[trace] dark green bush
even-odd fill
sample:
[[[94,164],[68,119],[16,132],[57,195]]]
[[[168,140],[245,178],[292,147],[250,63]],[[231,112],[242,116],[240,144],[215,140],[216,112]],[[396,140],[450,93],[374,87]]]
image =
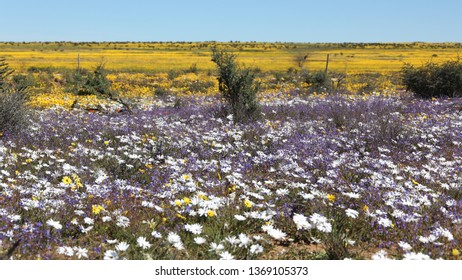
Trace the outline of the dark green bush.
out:
[[[259,85],[255,80],[255,76],[249,68],[241,69],[237,64],[235,55],[225,51],[214,48],[212,50],[212,61],[216,63],[218,71],[219,90],[227,101],[236,121],[243,121],[255,119],[260,115],[260,108],[256,96],[259,90]]]
[[[302,69],[299,71],[291,72],[300,85],[301,86],[307,86],[315,90],[322,90],[329,89],[331,84],[329,75],[324,71],[319,71],[311,72],[306,69]]]
[[[182,74],[178,71],[174,70],[170,70],[167,72],[168,78],[169,80],[173,80]]]
[[[14,72],[5,61],[5,58],[1,57],[0,58],[0,91],[5,91],[8,86],[7,81],[7,77],[13,73]]]
[[[310,84],[316,89],[328,88],[330,85],[330,80],[328,74],[324,71],[317,71],[315,72],[310,74],[309,77],[309,84]]]
[[[107,74],[104,68],[104,64],[99,64],[93,72],[87,74],[86,76],[76,72],[74,79],[75,85],[74,93],[78,95],[89,95],[106,96],[110,96],[114,94],[111,90],[111,83],[106,76]]]
[[[166,89],[162,87],[156,87],[154,90],[154,95],[157,97],[164,97],[169,94],[169,91]]]
[[[95,95],[100,98],[108,99],[120,103],[124,107],[124,111],[132,112],[133,104],[129,104],[126,100],[124,100],[120,97],[118,92],[111,89],[111,81],[106,77],[107,73],[104,68],[104,64],[99,64],[94,71],[86,74],[81,74],[85,72],[79,72],[75,73],[74,80],[74,93],[78,95]]]
[[[22,84],[18,86],[13,82],[12,83],[6,79],[14,72],[9,67],[4,58],[0,58],[0,133],[16,131],[22,128],[26,124],[28,112],[26,104],[28,95],[27,94],[27,86]]]
[[[33,87],[37,85],[37,81],[36,80],[32,74],[25,75],[21,74],[17,74],[12,76],[12,81],[14,85],[17,89],[25,89],[31,87]]]
[[[416,96],[423,98],[442,97],[458,97],[462,96],[462,63],[458,60],[453,61],[449,61],[442,64],[438,64],[431,62],[426,63],[420,67],[415,67],[409,64],[405,64],[402,69],[401,72],[403,83],[406,87],[406,90],[414,92]]]

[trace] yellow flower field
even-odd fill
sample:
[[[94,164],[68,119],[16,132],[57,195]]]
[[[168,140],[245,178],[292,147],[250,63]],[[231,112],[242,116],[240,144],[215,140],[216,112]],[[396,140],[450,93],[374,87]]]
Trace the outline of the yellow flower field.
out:
[[[433,44],[427,43],[345,44],[269,43],[217,43],[211,42],[193,43],[189,42],[169,43],[139,43],[135,42],[119,43],[105,42],[101,43],[0,43],[0,54],[6,57],[13,69],[26,70],[32,67],[44,68],[49,67],[73,69],[77,68],[77,58],[80,53],[81,67],[92,68],[103,61],[109,70],[128,72],[166,72],[172,70],[185,70],[194,65],[201,71],[213,70],[214,66],[210,59],[210,50],[213,45],[219,45],[224,48],[238,53],[240,62],[249,67],[258,68],[264,71],[285,71],[292,67],[297,67],[296,57],[308,55],[305,64],[306,69],[315,70],[324,69],[327,55],[330,54],[329,69],[336,72],[359,73],[371,72],[386,73],[398,71],[404,63],[420,64],[431,60],[437,62],[457,58],[462,46],[456,43],[443,43]]]

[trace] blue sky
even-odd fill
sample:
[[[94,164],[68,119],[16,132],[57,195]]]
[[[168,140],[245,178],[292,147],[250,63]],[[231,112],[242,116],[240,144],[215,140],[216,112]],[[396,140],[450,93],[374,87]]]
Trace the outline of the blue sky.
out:
[[[226,1],[212,0],[181,1],[177,0],[166,1],[130,0],[125,1],[87,0],[0,0],[0,41],[226,41],[343,42],[409,42],[414,41],[437,42],[462,42],[462,1],[456,0],[415,1],[405,0],[361,1],[355,0],[342,1],[338,0],[230,0]]]

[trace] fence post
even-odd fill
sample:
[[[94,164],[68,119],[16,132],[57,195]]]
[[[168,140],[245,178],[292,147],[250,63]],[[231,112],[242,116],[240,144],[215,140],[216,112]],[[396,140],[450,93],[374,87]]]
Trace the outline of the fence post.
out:
[[[78,66],[77,71],[79,75],[80,73],[80,52],[78,52],[78,60],[77,58],[78,62]]]
[[[325,73],[328,74],[328,70],[329,58],[329,54],[327,54],[326,65],[325,69]]]

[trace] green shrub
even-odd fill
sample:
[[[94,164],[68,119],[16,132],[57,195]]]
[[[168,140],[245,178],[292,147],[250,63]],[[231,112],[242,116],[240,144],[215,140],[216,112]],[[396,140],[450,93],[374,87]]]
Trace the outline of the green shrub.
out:
[[[5,61],[5,58],[1,57],[0,58],[0,91],[4,91],[8,87],[7,82],[7,77],[13,73],[14,72]]]
[[[12,81],[14,85],[17,89],[25,89],[31,87],[33,87],[37,85],[37,82],[35,78],[32,74],[25,75],[21,74],[17,74],[12,76]]]
[[[256,96],[259,89],[259,85],[255,80],[255,76],[249,68],[242,69],[236,64],[236,55],[214,48],[212,50],[212,61],[216,63],[218,70],[218,74],[219,90],[227,101],[236,121],[252,120],[258,117],[260,113],[260,107],[257,101]]]
[[[317,71],[309,75],[309,84],[311,84],[314,88],[318,89],[327,88],[330,86],[329,78],[328,74],[324,71]]]
[[[173,80],[182,74],[178,71],[174,70],[170,70],[167,72],[168,78],[168,79],[172,81]]]
[[[191,65],[185,72],[186,73],[193,73],[197,74],[198,72],[197,64],[195,63]]]
[[[120,97],[118,92],[111,89],[111,83],[106,76],[107,74],[104,68],[104,64],[99,64],[93,72],[91,72],[86,75],[82,74],[81,72],[77,72],[74,77],[74,93],[78,95],[95,95],[99,98],[103,98],[111,100],[120,103],[124,107],[124,111],[132,112],[132,105],[127,102]]]
[[[155,87],[154,91],[154,95],[157,97],[164,97],[169,94],[169,90],[166,89],[162,87]]]
[[[315,90],[324,90],[330,88],[330,78],[328,74],[324,71],[319,71],[311,72],[306,69],[302,69],[299,71],[291,72],[295,77],[295,78],[300,84],[300,86],[304,85],[309,87]]]
[[[417,68],[409,64],[405,64],[402,69],[401,72],[403,83],[406,87],[406,90],[414,92],[416,96],[423,98],[444,97],[458,97],[462,96],[462,63],[458,60],[453,61],[449,61],[442,64],[438,64],[431,62],[429,62]]]
[[[99,64],[96,68],[93,73],[89,73],[85,76],[77,72],[74,79],[75,85],[74,93],[78,95],[89,95],[106,96],[110,96],[113,94],[111,90],[111,83],[106,76],[107,74],[104,68],[104,64]]]
[[[6,78],[14,72],[10,69],[4,58],[0,58],[0,133],[16,131],[22,128],[27,123],[27,114],[28,112],[26,104],[28,95],[27,94],[27,86],[21,84],[18,86],[14,83],[10,83]]]

